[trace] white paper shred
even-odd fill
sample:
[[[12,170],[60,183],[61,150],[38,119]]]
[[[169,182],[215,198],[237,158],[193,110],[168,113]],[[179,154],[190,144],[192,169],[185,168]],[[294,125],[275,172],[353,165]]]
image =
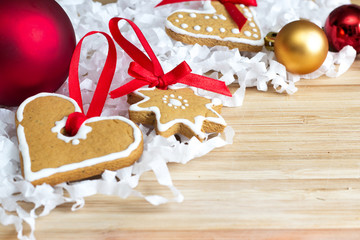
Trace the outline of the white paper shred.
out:
[[[231,127],[227,127],[224,133],[200,143],[195,137],[189,140],[183,138],[181,143],[173,137],[166,139],[157,135],[146,127],[140,126],[144,134],[144,152],[140,160],[132,166],[114,172],[106,170],[100,179],[83,181],[70,184],[64,183],[54,187],[45,184],[35,187],[22,179],[19,163],[19,156],[14,119],[16,108],[0,108],[0,223],[4,225],[14,225],[20,239],[34,239],[35,222],[36,218],[49,214],[56,206],[69,202],[73,203],[72,211],[85,205],[85,197],[100,193],[125,198],[132,196],[140,197],[155,205],[171,202],[180,202],[185,198],[173,184],[167,163],[172,162],[184,164],[197,157],[203,156],[215,148],[232,143],[234,132]],[[223,96],[202,90],[198,90],[198,94],[221,98],[227,107],[241,106],[244,100],[247,87],[255,87],[260,91],[267,91],[269,85],[278,92],[292,94],[297,91],[296,82],[303,78],[316,78],[322,75],[336,77],[347,71],[356,57],[356,51],[351,47],[346,47],[339,53],[329,53],[323,65],[316,72],[301,76],[287,73],[285,67],[276,61],[274,53],[264,50],[258,53],[245,53],[223,47],[209,47],[197,45],[186,45],[173,40],[166,35],[164,28],[165,19],[173,11],[179,9],[198,9],[202,7],[202,2],[179,3],[153,8],[161,0],[128,0],[104,5],[88,0],[57,0],[71,19],[78,40],[88,32],[95,30],[108,32],[108,21],[113,17],[123,17],[131,19],[138,25],[145,35],[166,72],[185,60],[197,74],[207,74],[211,77],[224,81],[227,85],[234,84],[238,87],[232,98]],[[286,23],[303,18],[308,19],[320,26],[324,24],[326,17],[337,6],[350,3],[350,0],[258,0],[258,6],[254,9],[264,34],[270,31],[279,31]],[[101,36],[91,36],[83,43],[79,73],[87,77],[81,79],[81,88],[86,112],[106,58],[107,48],[106,40]],[[173,196],[171,199],[158,195],[147,196],[135,189],[141,183],[140,176],[147,171],[153,171],[159,184],[168,187]],[[111,89],[115,89],[132,79],[127,75],[127,67],[131,60],[118,45],[118,66]],[[117,99],[108,99],[103,111],[103,116],[126,115],[128,108],[125,97]],[[133,32],[127,24],[119,23],[122,33],[137,46],[141,47]],[[68,96],[67,82],[57,92]],[[23,233],[24,224],[29,225],[31,231],[26,237]],[[30,203],[30,209],[23,206],[22,202]]]

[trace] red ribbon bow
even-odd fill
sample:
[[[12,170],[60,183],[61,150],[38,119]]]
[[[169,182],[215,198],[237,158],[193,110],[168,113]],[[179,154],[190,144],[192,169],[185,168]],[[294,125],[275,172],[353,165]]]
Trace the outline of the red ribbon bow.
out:
[[[74,99],[78,104],[82,112],[75,112],[69,115],[65,126],[65,130],[68,135],[74,136],[78,131],[78,130],[85,120],[92,117],[100,116],[106,100],[113,77],[115,73],[117,57],[115,44],[111,37],[107,33],[97,31],[93,31],[86,34],[79,42],[74,51],[70,65],[69,76],[69,93],[70,97]],[[88,111],[86,115],[84,113],[82,100],[79,81],[79,77],[78,68],[82,43],[85,37],[99,33],[105,36],[107,40],[109,45],[107,58],[102,72],[99,78],[96,90],[95,89],[94,95],[89,107]]]
[[[256,0],[211,0],[214,1],[218,1],[222,4],[223,4],[227,11],[230,15],[231,17],[238,26],[240,31],[246,22],[248,20],[247,19],[239,10],[236,6],[235,4],[243,4],[247,6],[257,6],[257,4]],[[169,4],[184,2],[197,1],[201,1],[199,0],[164,0],[159,3],[159,4],[154,7],[156,7],[164,5]]]
[[[149,44],[140,30],[135,23],[127,19],[121,18],[112,18],[109,23],[110,32],[115,40],[135,62],[131,63],[128,71],[131,76],[136,78],[112,92],[110,92],[111,98],[117,98],[128,94],[144,86],[149,85],[150,88],[155,86],[161,89],[167,89],[168,86],[176,83],[180,83],[200,88],[228,96],[232,96],[229,90],[226,86],[224,82],[203,76],[191,73],[191,69],[185,61],[180,64],[171,71],[165,74],[157,58]],[[140,50],[126,39],[122,35],[118,27],[118,22],[121,20],[125,20],[130,24],[149,57],[149,58]]]

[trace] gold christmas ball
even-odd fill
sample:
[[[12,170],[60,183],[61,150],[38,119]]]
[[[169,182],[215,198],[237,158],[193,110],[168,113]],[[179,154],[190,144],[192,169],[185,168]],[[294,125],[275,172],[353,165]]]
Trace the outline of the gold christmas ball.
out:
[[[305,20],[298,20],[285,25],[276,36],[274,44],[274,50],[277,60],[284,65],[289,72],[297,74],[308,74],[318,69],[324,61],[328,52],[328,40],[323,30],[313,23]]]

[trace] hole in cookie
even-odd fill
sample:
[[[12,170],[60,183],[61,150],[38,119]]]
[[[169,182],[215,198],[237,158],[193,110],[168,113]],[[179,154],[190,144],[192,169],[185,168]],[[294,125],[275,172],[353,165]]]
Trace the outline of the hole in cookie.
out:
[[[80,143],[80,139],[86,139],[88,133],[92,131],[92,129],[91,127],[84,124],[80,127],[79,131],[73,136],[69,135],[65,129],[65,125],[66,123],[67,117],[64,117],[62,120],[55,122],[55,126],[50,130],[54,133],[57,133],[57,138],[67,143],[71,142],[73,145],[77,145]]]
[[[60,131],[61,134],[67,137],[72,137],[66,130],[64,126]]]

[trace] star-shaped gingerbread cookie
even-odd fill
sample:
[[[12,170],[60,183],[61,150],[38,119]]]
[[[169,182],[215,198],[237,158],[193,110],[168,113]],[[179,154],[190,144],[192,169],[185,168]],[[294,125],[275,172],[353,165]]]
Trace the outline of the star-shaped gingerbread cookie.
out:
[[[195,136],[202,142],[206,137],[206,133],[222,132],[226,126],[225,120],[219,115],[222,105],[220,99],[210,99],[196,95],[192,89],[188,88],[183,88],[162,90],[157,88],[147,88],[138,90],[128,95],[128,101],[131,105],[129,108],[129,118],[135,122],[143,124],[154,125],[157,134],[166,137],[179,133],[189,138]]]

